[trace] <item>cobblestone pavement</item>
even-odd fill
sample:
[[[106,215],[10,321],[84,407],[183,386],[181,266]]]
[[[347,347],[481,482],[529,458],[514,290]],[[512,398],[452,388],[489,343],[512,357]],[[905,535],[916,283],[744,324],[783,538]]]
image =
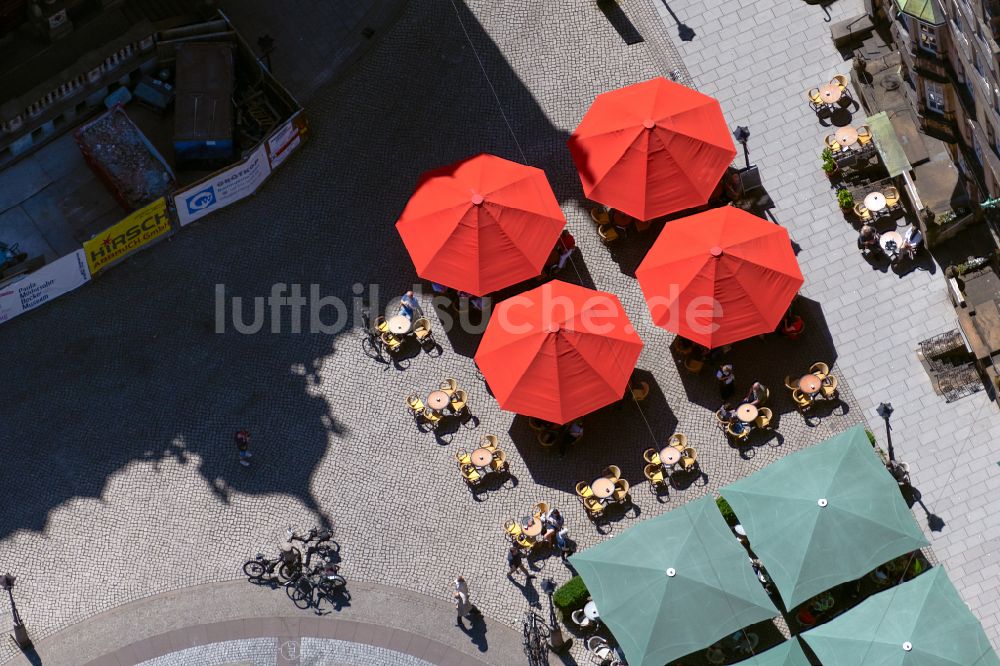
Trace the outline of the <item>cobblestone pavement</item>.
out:
[[[823,359],[840,372],[840,348],[833,347],[850,299],[810,280],[803,308],[810,334],[796,344],[774,339],[741,342],[731,353],[741,391],[756,377],[772,387],[779,434],[742,452],[729,447],[713,422],[718,399],[712,376],[680,373],[667,347],[673,336],[652,326],[633,272],[658,230],[605,249],[593,232],[565,142],[595,94],[656,75],[687,76],[655,8],[646,0],[625,0],[613,23],[595,7],[566,3],[435,2],[409,3],[394,28],[341,80],[317,93],[309,110],[313,134],[300,153],[253,198],[191,226],[172,240],[127,262],[83,289],[0,327],[6,382],[2,406],[0,560],[19,576],[18,603],[34,635],[43,636],[128,601],[188,585],[236,578],[243,558],[279,541],[287,524],[333,523],[349,579],[382,582],[446,599],[448,579],[462,572],[471,582],[473,599],[487,615],[517,627],[528,604],[539,602],[538,578],[523,587],[505,579],[503,522],[542,500],[565,509],[571,534],[583,548],[602,540],[574,499],[573,486],[613,462],[636,487],[632,497],[647,518],[709,492],[780,457],[863,421],[862,407],[845,384],[842,404],[812,423],[802,421],[781,389],[782,378]],[[281,334],[216,334],[215,284],[248,302],[270,294],[273,283],[320,284],[323,294],[384,304],[413,284],[416,276],[392,225],[421,172],[483,150],[545,168],[581,249],[568,279],[617,293],[647,345],[638,366],[654,390],[645,404],[607,408],[586,418],[586,437],[562,460],[538,447],[525,421],[499,411],[474,370],[475,335],[438,332],[442,355],[418,355],[398,370],[365,357],[356,328],[336,336],[294,334],[286,317]],[[449,375],[469,390],[478,425],[439,438],[417,431],[403,405],[407,393],[429,390]],[[642,451],[681,431],[698,449],[704,473],[657,501],[642,484]],[[473,498],[458,475],[453,452],[473,446],[484,432],[497,434],[517,480]],[[231,432],[247,426],[254,435],[252,468],[244,469],[236,461]],[[699,87],[724,97],[730,123],[746,122],[695,55]],[[541,560],[541,574],[563,582],[570,573],[557,561]],[[795,226],[807,269],[819,253]],[[734,65],[717,76],[742,90]],[[809,230],[830,242],[829,226],[818,219]],[[635,518],[621,518],[610,525],[611,534],[622,532]],[[811,171],[791,157],[789,161],[806,179]],[[628,46],[623,38],[637,32],[645,40]],[[796,200],[794,188],[773,194]]]
[[[983,391],[949,404],[935,394],[915,354],[917,342],[957,327],[940,266],[899,275],[872,270],[855,249],[856,233],[840,214],[819,163],[822,139],[830,130],[821,126],[805,101],[805,91],[851,68],[832,44],[823,8],[797,0],[777,6],[770,0],[744,0],[729,6],[692,0],[669,0],[669,9],[696,33],[694,40],[676,43],[697,87],[719,99],[730,123],[749,126],[752,161],[759,165],[765,185],[776,204],[774,217],[788,228],[802,249],[799,260],[807,279],[803,293],[822,304],[838,354],[838,364],[854,388],[864,415],[872,420],[882,446],[887,446],[884,429],[873,411],[881,401],[891,401],[895,410],[891,422],[896,457],[910,463],[912,480],[923,495],[923,507],[914,507],[936,553],[996,647],[1000,648],[1000,519],[989,507],[1000,492],[1000,457],[994,444],[1000,434],[1000,416]],[[864,13],[862,0],[840,0],[827,7],[834,22]],[[666,25],[679,29],[662,0],[653,0]],[[928,520],[930,513],[944,521],[942,527],[932,532]],[[927,454],[945,444],[946,456]],[[863,119],[862,112],[853,114],[855,123]]]

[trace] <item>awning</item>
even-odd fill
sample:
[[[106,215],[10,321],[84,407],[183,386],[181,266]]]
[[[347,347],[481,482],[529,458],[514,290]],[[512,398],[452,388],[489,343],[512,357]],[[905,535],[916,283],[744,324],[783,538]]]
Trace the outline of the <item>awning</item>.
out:
[[[896,4],[902,12],[932,26],[937,26],[945,23],[945,18],[942,12],[937,6],[937,0],[896,0]]]
[[[886,112],[883,111],[865,119],[873,135],[876,146],[882,160],[890,176],[894,177],[911,170],[911,166],[908,160],[903,147],[899,141],[892,124]]]

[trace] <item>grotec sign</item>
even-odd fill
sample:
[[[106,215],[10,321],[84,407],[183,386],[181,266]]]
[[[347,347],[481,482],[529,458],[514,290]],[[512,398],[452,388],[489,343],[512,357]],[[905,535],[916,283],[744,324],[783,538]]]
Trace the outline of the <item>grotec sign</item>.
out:
[[[95,275],[100,271],[112,266],[157,238],[170,231],[171,227],[165,198],[161,197],[152,203],[138,210],[83,244],[91,275]]]

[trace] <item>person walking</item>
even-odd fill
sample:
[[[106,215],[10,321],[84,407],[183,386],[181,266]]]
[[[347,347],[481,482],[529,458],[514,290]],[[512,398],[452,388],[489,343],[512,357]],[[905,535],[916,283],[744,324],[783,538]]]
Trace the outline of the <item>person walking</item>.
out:
[[[507,574],[508,577],[513,579],[513,575],[515,571],[519,570],[523,572],[527,580],[533,577],[529,571],[525,566],[523,560],[523,556],[520,550],[517,546],[512,544],[509,549],[506,556],[509,567]]]
[[[234,439],[238,449],[239,461],[240,464],[245,467],[249,467],[250,463],[249,459],[252,455],[249,450],[250,438],[250,432],[244,429],[235,432]]]
[[[462,620],[470,615],[475,609],[470,600],[470,593],[468,585],[463,576],[459,575],[453,582],[453,591],[452,596],[455,607],[457,616],[456,621],[457,626],[465,628]]]
[[[723,403],[728,402],[730,398],[734,395],[736,389],[735,382],[735,377],[732,364],[723,364],[716,373],[720,394]]]

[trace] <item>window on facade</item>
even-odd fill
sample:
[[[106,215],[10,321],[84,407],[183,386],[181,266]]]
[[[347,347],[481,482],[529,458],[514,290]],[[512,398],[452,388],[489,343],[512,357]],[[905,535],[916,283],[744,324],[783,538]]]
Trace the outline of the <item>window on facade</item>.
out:
[[[936,28],[919,22],[919,40],[921,48],[926,51],[938,54],[937,32]]]
[[[928,80],[924,80],[926,103],[928,109],[933,112],[941,114],[945,113],[946,109],[945,95],[943,86],[939,83]]]
[[[985,78],[983,67],[977,51],[974,48],[972,51],[972,56],[973,64],[976,70],[981,76]]]
[[[984,44],[986,40],[984,35],[981,21],[976,21],[976,32],[977,36]]]
[[[958,33],[964,35],[964,27],[962,18],[959,13],[957,6],[957,4],[953,4],[952,13],[952,21],[955,28]]]
[[[980,165],[984,163],[981,145],[980,144],[975,131],[971,132],[971,142],[974,154],[976,158]]]

